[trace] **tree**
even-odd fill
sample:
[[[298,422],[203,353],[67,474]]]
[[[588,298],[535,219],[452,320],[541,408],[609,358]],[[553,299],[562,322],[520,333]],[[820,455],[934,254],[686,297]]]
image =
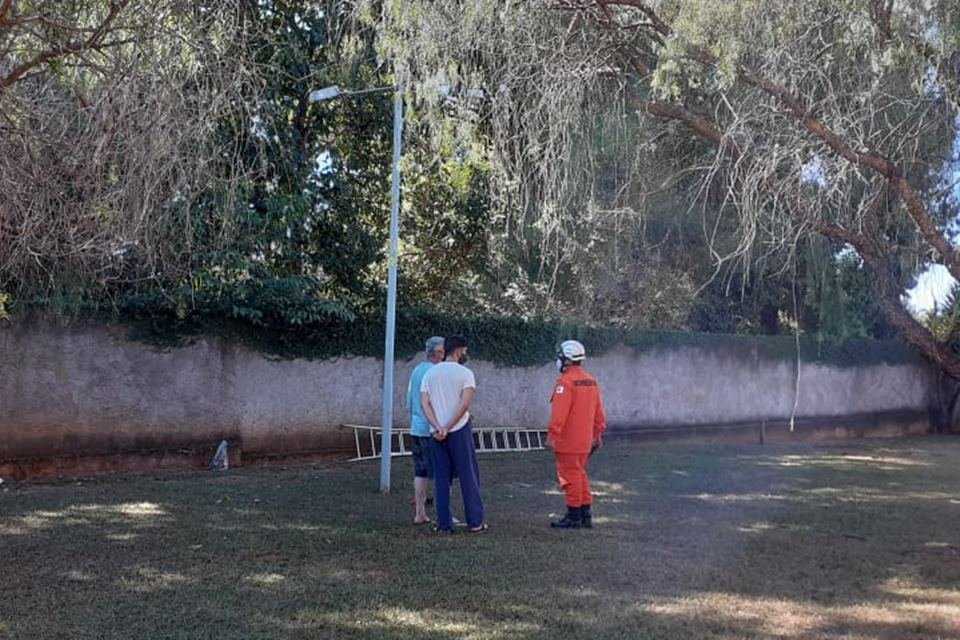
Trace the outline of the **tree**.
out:
[[[375,33],[353,21],[351,1],[335,0],[310,4],[281,0],[173,0],[144,4],[121,0],[25,2],[0,1],[0,295],[69,310],[109,307],[134,316],[186,322],[192,315],[293,329],[331,313],[376,312],[383,299],[391,156],[391,99],[385,94],[311,105],[306,98],[311,89],[333,84],[359,90],[392,84],[373,47]],[[411,115],[405,160],[406,222],[413,232],[405,235],[404,302],[442,306],[460,297],[456,281],[480,263],[474,247],[483,247],[484,163],[472,157],[438,160],[433,149],[418,143],[415,113]]]
[[[193,257],[229,243],[234,227],[231,216],[238,208],[236,198],[242,166],[234,161],[240,140],[218,139],[214,123],[237,113],[259,89],[254,68],[243,54],[249,33],[234,1],[133,3],[122,0],[87,2],[60,0],[39,3],[4,0],[0,4],[0,226],[0,287],[25,300],[69,299],[79,303],[101,300],[113,291],[141,283],[168,283],[189,273]],[[203,218],[201,211],[215,207],[217,219]]]
[[[278,276],[304,275],[317,278],[326,294],[365,309],[377,309],[384,299],[392,156],[392,96],[390,91],[311,104],[305,98],[312,89],[336,84],[351,92],[389,87],[394,80],[374,51],[375,33],[352,20],[350,1],[336,0],[312,4],[277,0],[249,4],[249,13],[258,26],[254,49],[264,84],[256,109],[256,139],[248,139],[241,155],[251,177],[247,187],[248,208],[237,254],[244,257],[248,267]],[[415,112],[407,112],[404,138],[401,279],[403,304],[444,307],[455,294],[457,276],[476,267],[475,247],[483,245],[484,162],[480,159],[452,148],[441,159],[434,149],[422,143]],[[244,137],[239,129],[250,124],[240,120],[224,128],[224,137]]]
[[[455,84],[483,85],[490,97],[485,125],[520,215],[531,214],[530,201],[539,203],[536,223],[559,256],[577,256],[564,239],[584,221],[570,214],[595,201],[596,163],[589,137],[602,125],[618,132],[617,143],[638,168],[669,145],[671,155],[684,161],[682,170],[698,173],[700,201],[715,201],[721,216],[735,216],[739,242],[716,253],[716,261],[747,260],[782,252],[795,253],[800,239],[814,234],[855,251],[869,277],[875,299],[887,321],[901,336],[954,378],[960,379],[960,359],[911,315],[900,302],[906,280],[923,264],[940,263],[960,280],[960,257],[946,230],[957,209],[934,207],[951,154],[960,102],[960,7],[947,0],[876,0],[820,1],[764,0],[681,2],[674,0],[537,0],[523,3],[489,0],[475,2],[390,0],[377,15],[384,51],[413,92],[420,83],[440,76]],[[644,181],[633,172],[619,184]]]

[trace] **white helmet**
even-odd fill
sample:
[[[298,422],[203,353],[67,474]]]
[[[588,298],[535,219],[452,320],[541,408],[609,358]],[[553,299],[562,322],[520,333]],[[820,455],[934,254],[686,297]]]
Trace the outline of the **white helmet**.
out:
[[[573,340],[565,340],[560,346],[558,357],[562,357],[571,362],[582,362],[585,358],[585,348],[579,341]]]

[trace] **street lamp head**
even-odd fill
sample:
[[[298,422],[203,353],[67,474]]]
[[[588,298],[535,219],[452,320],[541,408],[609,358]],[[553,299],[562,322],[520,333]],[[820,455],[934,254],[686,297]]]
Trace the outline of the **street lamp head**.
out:
[[[333,99],[341,95],[341,89],[336,85],[331,86],[309,92],[308,98],[309,102],[315,102]]]

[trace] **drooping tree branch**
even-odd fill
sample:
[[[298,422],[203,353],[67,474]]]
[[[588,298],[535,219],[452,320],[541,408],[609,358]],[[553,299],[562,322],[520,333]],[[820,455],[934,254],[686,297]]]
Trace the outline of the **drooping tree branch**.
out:
[[[878,228],[882,210],[889,205],[890,194],[898,195],[925,241],[937,251],[939,260],[960,281],[960,266],[955,249],[937,227],[917,190],[893,161],[873,151],[859,151],[817,118],[808,107],[785,87],[762,77],[740,63],[736,73],[739,80],[777,99],[787,112],[809,132],[846,161],[873,170],[889,187],[882,187],[868,202],[863,213],[864,232],[846,229],[817,216],[804,216],[793,203],[784,203],[784,207],[798,223],[807,225],[818,234],[853,247],[861,257],[870,275],[879,306],[885,317],[907,342],[916,348],[952,378],[960,380],[960,360],[905,309],[901,301],[902,290],[890,269],[889,258],[879,245]],[[693,113],[680,104],[633,99],[633,105],[658,118],[680,122],[692,133],[701,139],[716,145],[735,163],[743,159],[741,150],[723,134],[719,125]],[[617,27],[608,7],[619,5],[640,10],[661,36],[668,37],[674,32],[643,0],[597,0],[597,5],[604,17],[605,26],[610,32]],[[652,71],[626,45],[623,53],[641,77],[648,77]],[[716,66],[719,60],[714,56],[691,45],[691,56],[706,66]],[[877,2],[878,17],[889,27],[891,3]]]
[[[382,14],[386,46],[423,81],[481,50],[482,64],[464,66],[497,94],[489,113],[492,148],[507,157],[500,185],[508,196],[537,198],[538,229],[555,229],[571,223],[562,212],[571,194],[597,207],[596,176],[607,141],[616,140],[629,166],[617,184],[644,183],[644,169],[661,160],[702,176],[697,197],[717,218],[717,224],[704,230],[716,260],[741,259],[746,263],[792,245],[807,232],[850,245],[886,276],[870,278],[885,286],[884,314],[907,337],[935,362],[945,360],[900,302],[907,274],[900,268],[919,248],[957,269],[958,259],[925,197],[935,176],[924,153],[946,147],[941,133],[954,130],[941,103],[932,93],[916,92],[919,67],[882,56],[904,42],[902,31],[926,22],[913,11],[922,3],[867,0],[851,3],[795,3],[790,0],[762,0],[756,3],[664,3],[653,0],[532,0],[523,3],[477,0],[456,25],[449,22],[450,10],[464,7],[455,0],[396,0],[393,7],[416,9]],[[740,214],[736,226],[719,231],[719,221],[728,211]],[[654,121],[673,123],[688,136],[669,138],[670,127],[650,127]],[[644,207],[654,185],[630,195]],[[595,132],[612,133],[590,149]],[[705,155],[703,145],[719,150]]]
[[[960,254],[935,223],[925,203],[914,186],[905,176],[901,168],[893,161],[876,152],[857,149],[815,116],[799,97],[794,95],[784,86],[765,78],[742,64],[736,64],[737,79],[777,99],[796,120],[811,134],[823,142],[840,157],[849,162],[869,169],[884,177],[897,189],[908,213],[913,220],[925,241],[938,253],[943,263],[954,278],[960,281]],[[610,6],[622,6],[635,8],[647,17],[661,36],[668,37],[674,34],[673,29],[643,0],[597,0],[598,5],[605,11]],[[716,66],[719,62],[717,57],[698,47],[689,44],[688,51],[692,58],[707,66]],[[892,4],[883,0],[877,0],[876,8],[878,19],[889,28]],[[661,109],[668,118],[670,109]]]

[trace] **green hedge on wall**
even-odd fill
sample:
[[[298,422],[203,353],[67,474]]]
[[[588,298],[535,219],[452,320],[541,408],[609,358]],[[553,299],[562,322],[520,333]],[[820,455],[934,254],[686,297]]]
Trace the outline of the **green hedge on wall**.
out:
[[[586,344],[589,356],[597,356],[621,345],[640,352],[687,347],[698,347],[727,350],[742,357],[795,361],[797,350],[794,336],[753,336],[667,331],[639,331],[589,326],[561,321],[531,321],[510,317],[481,317],[461,318],[420,310],[402,309],[398,312],[395,354],[398,359],[406,359],[421,352],[424,340],[431,335],[462,334],[470,340],[471,357],[505,366],[524,366],[539,365],[552,361],[562,339],[576,338]],[[383,357],[385,332],[384,319],[381,315],[323,315],[295,325],[284,321],[260,317],[255,322],[243,317],[224,318],[221,314],[191,313],[185,317],[154,313],[148,315],[126,314],[132,338],[158,345],[183,345],[200,336],[214,336],[241,343],[275,357],[319,359],[355,356]],[[803,361],[846,367],[886,364],[920,363],[922,359],[904,344],[896,341],[856,340],[841,342],[825,342],[809,336],[801,336],[800,353]]]

